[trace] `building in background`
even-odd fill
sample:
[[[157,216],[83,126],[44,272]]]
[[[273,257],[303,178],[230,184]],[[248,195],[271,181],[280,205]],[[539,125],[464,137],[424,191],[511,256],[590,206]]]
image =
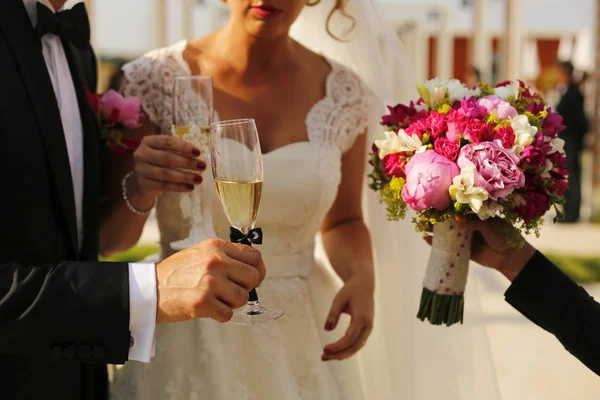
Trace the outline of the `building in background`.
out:
[[[477,67],[482,73],[482,78],[491,82],[520,77],[544,92],[554,86],[553,66],[557,58],[571,60],[579,71],[595,72],[600,61],[600,45],[597,40],[600,30],[599,20],[600,0],[379,0],[382,6],[408,51],[419,79],[455,77],[463,81],[470,66]],[[201,36],[222,27],[228,16],[228,7],[220,0],[86,0],[91,15],[94,45],[101,59],[109,62],[102,65],[104,79],[113,73],[119,62],[137,57],[146,52],[182,40]],[[587,160],[590,172],[587,199],[583,215],[600,214],[597,210],[593,188],[600,190],[600,141],[596,141],[595,158]],[[586,86],[589,114],[600,115],[600,73],[596,72]]]

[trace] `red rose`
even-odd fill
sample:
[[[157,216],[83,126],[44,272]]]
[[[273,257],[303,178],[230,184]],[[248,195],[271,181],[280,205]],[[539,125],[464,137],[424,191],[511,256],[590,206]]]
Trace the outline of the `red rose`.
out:
[[[562,197],[569,186],[569,183],[567,179],[559,179],[555,180],[553,185],[549,188],[549,190],[557,195]]]
[[[436,152],[444,156],[452,161],[456,161],[458,158],[460,150],[460,146],[458,142],[453,142],[446,138],[437,138],[434,143],[434,148]]]
[[[405,167],[407,162],[409,158],[406,153],[402,152],[403,153],[396,153],[387,155],[383,160],[383,164],[386,175],[390,176],[401,177],[405,178]]]
[[[477,144],[481,142],[490,141],[494,138],[494,130],[492,126],[479,119],[469,119],[466,124],[465,128],[464,137],[474,143]]]
[[[502,144],[505,149],[512,149],[515,144],[516,138],[515,132],[512,127],[508,126],[504,127],[500,127],[496,129],[496,138],[501,140]]]
[[[431,138],[436,139],[440,137],[444,136],[447,131],[448,127],[447,126],[446,115],[433,110],[427,118],[423,123],[425,126],[425,131]]]
[[[535,170],[539,169],[545,164],[546,154],[540,149],[536,147],[532,146],[528,146],[522,151],[521,155],[524,162]]]
[[[547,194],[542,192],[537,191],[533,191],[526,194],[525,201],[520,204],[517,208],[517,210],[522,217],[525,223],[529,223],[535,219],[544,215],[548,209],[549,203],[549,198]]]

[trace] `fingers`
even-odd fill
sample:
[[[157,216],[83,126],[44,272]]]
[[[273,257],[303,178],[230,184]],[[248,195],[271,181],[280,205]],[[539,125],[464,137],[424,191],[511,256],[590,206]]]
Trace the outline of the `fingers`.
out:
[[[189,158],[197,158],[200,154],[200,150],[189,143],[174,136],[164,135],[152,135],[144,138],[142,143],[146,144],[151,148],[157,150],[164,150],[181,154],[183,156]]]
[[[340,292],[334,299],[328,316],[326,322],[325,326],[325,330],[329,331],[333,330],[338,325],[339,319],[347,304],[347,298]]]
[[[222,323],[226,323],[226,322],[230,321],[233,316],[233,309],[228,305],[224,303],[220,300],[218,298],[214,298],[209,304],[210,310],[210,318]]]
[[[234,309],[240,308],[246,304],[249,298],[249,290],[251,289],[246,289],[233,282],[228,280],[224,280],[216,287],[214,289],[216,297],[222,302],[231,308]]]
[[[337,353],[330,353],[326,351],[322,356],[322,361],[339,360],[343,360],[348,358],[352,356],[358,352],[365,345],[370,334],[371,330],[364,326],[357,338],[352,345],[341,351]]]
[[[258,287],[262,282],[266,275],[266,268],[260,252],[252,247],[245,245],[223,242],[222,244],[224,252],[231,259],[253,267],[259,273]]]
[[[197,160],[195,157],[189,155],[184,155],[170,151],[161,149],[157,149],[146,146],[138,150],[134,155],[137,164],[144,163],[167,168],[177,168],[195,171],[202,171],[206,168],[206,164],[202,161]]]
[[[228,279],[243,288],[248,292],[259,284],[261,280],[261,277],[259,271],[251,265],[236,260],[230,259],[231,263],[231,266],[227,268],[226,272]]]
[[[336,342],[332,344],[327,345],[324,350],[326,355],[329,354],[335,358],[336,354],[352,346],[356,342],[365,326],[365,322],[361,320],[360,322],[358,318],[353,317],[349,326],[344,336]]]
[[[149,164],[138,165],[135,172],[137,176],[143,179],[167,183],[195,185],[202,183],[202,176],[192,173],[170,168],[165,168]]]
[[[181,193],[190,192],[194,190],[194,185],[188,184],[173,183],[169,182],[160,181],[138,176],[138,186],[144,190],[155,192],[177,192]]]

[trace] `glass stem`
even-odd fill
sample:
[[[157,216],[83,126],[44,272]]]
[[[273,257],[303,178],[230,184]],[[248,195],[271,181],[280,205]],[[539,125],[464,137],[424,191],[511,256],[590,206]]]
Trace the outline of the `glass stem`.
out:
[[[260,308],[258,295],[256,289],[254,288],[250,291],[249,295],[249,299],[247,303],[248,307],[255,307]],[[248,234],[251,228],[251,227],[247,228],[242,228],[240,229],[243,234],[246,235]]]

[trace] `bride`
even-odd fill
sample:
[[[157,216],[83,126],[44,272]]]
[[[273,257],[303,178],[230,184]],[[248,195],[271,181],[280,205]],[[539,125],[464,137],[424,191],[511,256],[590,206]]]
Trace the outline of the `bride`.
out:
[[[131,205],[140,210],[148,210],[158,195],[157,214],[161,237],[161,259],[173,253],[172,243],[186,239],[191,225],[202,225],[205,235],[227,239],[229,225],[214,195],[208,195],[196,175],[172,168],[189,166],[189,157],[156,147],[153,134],[169,134],[172,123],[173,82],[174,76],[211,75],[214,81],[215,119],[256,118],[263,152],[265,185],[257,224],[265,234],[261,250],[269,273],[259,292],[262,302],[283,308],[287,314],[275,323],[247,327],[201,320],[156,328],[156,355],[150,364],[130,363],[116,371],[111,389],[112,398],[131,399],[291,400],[296,399],[429,399],[442,396],[446,399],[499,399],[485,334],[478,328],[443,330],[415,322],[419,268],[425,265],[427,250],[407,224],[386,224],[374,197],[363,194],[367,147],[384,105],[373,93],[390,102],[414,96],[403,83],[411,72],[392,31],[388,30],[372,0],[322,0],[306,4],[306,0],[226,0],[232,13],[224,29],[190,42],[185,41],[152,52],[125,66],[125,94],[140,96],[149,120],[139,133],[145,137],[133,160],[115,165],[116,182],[133,169],[134,173],[124,181]],[[132,246],[139,239],[147,214],[130,212],[101,234],[102,248],[116,251]],[[189,194],[202,205],[200,214],[189,213]],[[377,323],[373,332],[375,281],[377,274]],[[372,244],[364,219],[369,221],[374,239]],[[371,334],[371,343],[358,354]],[[372,248],[377,268],[375,275]]]

